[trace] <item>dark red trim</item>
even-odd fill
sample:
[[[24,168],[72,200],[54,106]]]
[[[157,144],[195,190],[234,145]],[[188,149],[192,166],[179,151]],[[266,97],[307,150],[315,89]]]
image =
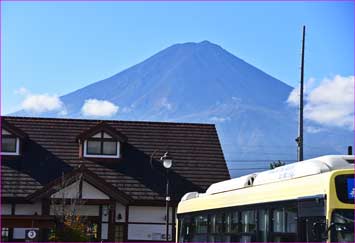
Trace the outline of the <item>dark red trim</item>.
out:
[[[128,229],[129,213],[129,207],[127,204],[126,208],[125,217],[125,222],[124,237],[124,241],[127,241],[128,239]]]
[[[15,203],[11,203],[11,215],[15,215],[15,207],[16,207]]]
[[[20,204],[30,204],[34,202],[30,202],[32,201],[25,199],[27,198],[15,197],[2,197],[1,200],[1,204],[9,204],[13,203]]]
[[[107,133],[115,139],[121,142],[125,142],[127,141],[127,137],[103,121],[101,121],[101,122],[89,129],[83,132],[77,136],[77,140],[85,140],[91,137],[97,133],[101,131]]]
[[[13,215],[9,216],[4,214],[1,218],[2,223],[2,227],[13,228],[23,228],[32,227],[45,228],[54,227],[55,225],[54,217],[50,216],[46,216],[26,215]]]
[[[115,230],[116,212],[116,205],[115,201],[111,201],[111,203],[109,205],[109,217],[108,234],[108,240],[112,242],[114,242]]]
[[[1,128],[2,128],[6,130],[12,134],[15,135],[21,139],[26,139],[28,137],[27,134],[20,129],[15,126],[11,124],[1,117]]]
[[[161,223],[147,222],[128,222],[128,224],[139,224],[143,225],[141,224],[150,225],[161,225],[165,226],[166,223],[165,222]],[[171,225],[174,223],[169,223],[169,225]]]
[[[78,180],[78,175],[83,177],[81,178],[100,190],[109,196],[116,200],[125,205],[129,203],[132,199],[126,194],[120,191],[116,188],[102,179],[92,172],[88,170],[83,166],[82,166],[64,175],[64,180],[68,181],[68,185]],[[55,186],[60,184],[62,180],[62,176],[53,181],[43,188],[30,195],[27,199],[31,201],[37,200],[41,198],[50,198],[48,197],[61,189]]]
[[[99,233],[98,237],[101,241],[102,240],[101,238],[102,232],[101,234],[102,226],[102,205],[99,205],[99,215],[98,230],[98,235]]]
[[[130,203],[130,206],[147,206],[160,207],[164,207],[165,209],[165,201],[163,198],[160,202],[160,200],[144,200],[134,201]],[[177,207],[177,206],[179,202],[171,201],[169,203],[170,208],[171,207]]]

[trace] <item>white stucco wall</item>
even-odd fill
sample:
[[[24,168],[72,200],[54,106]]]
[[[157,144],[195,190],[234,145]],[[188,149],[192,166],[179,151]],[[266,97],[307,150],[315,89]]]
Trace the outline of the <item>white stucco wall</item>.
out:
[[[129,209],[129,222],[153,223],[163,223],[163,225],[166,221],[165,217],[166,213],[166,211],[165,207],[156,207],[150,206],[152,207],[144,206],[130,206]],[[171,224],[172,220],[172,208],[170,208],[169,215],[169,221]]]
[[[109,196],[108,196],[104,193],[85,181],[83,182],[82,193],[82,198],[85,199],[109,199]],[[73,183],[65,188],[55,193],[50,197],[55,198],[65,198],[78,198],[79,196],[79,188],[80,182],[78,181]]]
[[[108,196],[90,184],[84,181],[83,184],[82,193],[82,197],[85,199],[110,199],[109,196]]]
[[[142,224],[141,224],[129,224],[128,227],[128,240],[154,240],[152,241],[164,240],[166,229],[165,225]],[[169,237],[171,240],[171,226],[169,226]]]
[[[126,207],[124,205],[117,203],[116,204],[116,218],[115,216],[116,222],[125,222],[126,216]],[[119,221],[118,217],[119,213],[121,215],[121,219]]]
[[[76,205],[77,215],[86,216],[99,216],[99,206],[97,205]],[[50,207],[50,215],[54,215],[55,213],[55,207],[56,206],[52,205]],[[71,206],[67,205],[65,208],[66,212],[72,212],[73,210],[73,206]],[[61,206],[57,206],[57,212],[60,212],[61,208]]]
[[[79,181],[77,181],[55,193],[50,197],[54,198],[78,198],[79,196]]]
[[[106,240],[108,239],[108,223],[102,223],[101,226],[101,239]]]
[[[15,215],[33,215],[36,213],[41,216],[42,212],[41,202],[37,202],[33,204],[16,204],[15,207]]]
[[[1,215],[11,215],[11,208],[12,208],[11,204],[2,204],[1,207]]]

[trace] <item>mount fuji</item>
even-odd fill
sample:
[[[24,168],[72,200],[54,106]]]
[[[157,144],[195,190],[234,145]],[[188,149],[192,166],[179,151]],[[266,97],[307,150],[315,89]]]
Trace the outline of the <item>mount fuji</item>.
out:
[[[207,41],[196,43],[174,44],[140,63],[120,72],[112,77],[99,81],[60,97],[66,109],[66,117],[83,118],[82,107],[85,101],[89,99],[107,100],[119,107],[118,113],[109,119],[215,123],[232,177],[248,173],[267,169],[270,162],[280,160],[290,163],[296,160],[296,146],[298,109],[288,106],[286,101],[293,88],[230,53],[219,46]],[[348,130],[328,127],[316,132],[305,132],[304,149],[306,158],[327,154],[344,154],[347,146],[353,144],[353,135]],[[54,113],[46,113],[41,116],[52,117],[64,116]],[[14,115],[34,115],[23,111],[19,111]],[[304,126],[316,125],[308,120]]]

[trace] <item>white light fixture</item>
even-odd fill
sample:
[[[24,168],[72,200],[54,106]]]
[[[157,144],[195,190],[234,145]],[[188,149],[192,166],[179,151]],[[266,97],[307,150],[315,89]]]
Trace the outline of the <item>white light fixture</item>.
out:
[[[172,160],[169,156],[168,158],[168,152],[166,152],[161,158],[160,160],[163,161],[163,166],[167,169],[171,168],[172,166]]]
[[[167,167],[167,169],[172,167],[172,160],[170,159],[164,159],[163,164],[166,169]]]

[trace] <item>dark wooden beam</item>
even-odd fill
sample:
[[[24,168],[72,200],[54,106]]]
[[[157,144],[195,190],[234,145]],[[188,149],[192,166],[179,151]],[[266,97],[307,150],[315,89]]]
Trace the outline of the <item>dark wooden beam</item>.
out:
[[[55,226],[54,217],[46,216],[26,215],[7,216],[3,215],[1,221],[2,219],[2,227],[11,228],[29,228],[33,227],[40,228],[50,228]]]

